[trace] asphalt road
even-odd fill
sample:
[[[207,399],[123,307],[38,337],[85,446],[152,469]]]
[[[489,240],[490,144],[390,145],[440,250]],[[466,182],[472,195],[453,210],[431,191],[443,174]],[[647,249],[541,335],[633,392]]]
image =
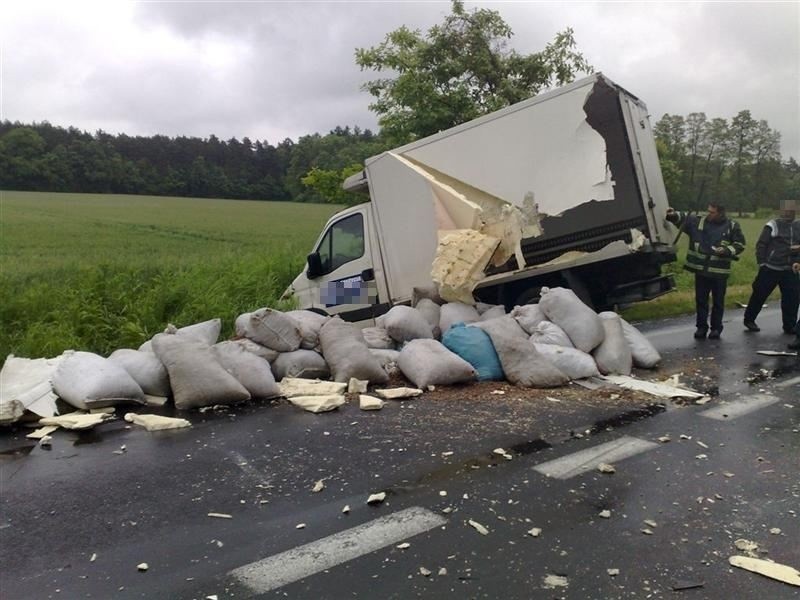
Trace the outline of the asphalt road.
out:
[[[755,350],[784,348],[777,311],[767,309],[760,318],[761,334],[741,332],[741,311],[731,311],[722,340],[695,342],[688,318],[650,324],[644,328],[665,357],[659,375],[682,372],[685,379],[713,396],[705,405],[690,405],[598,391],[517,398],[509,385],[484,386],[485,397],[425,397],[365,413],[352,406],[317,416],[279,402],[190,415],[191,430],[149,433],[119,420],[83,434],[58,432],[49,451],[25,439],[25,428],[0,432],[0,598],[360,598],[364,597],[553,598],[797,598],[800,589],[728,565],[740,537],[757,543],[755,554],[800,569],[800,359],[760,356]],[[388,494],[382,504],[366,505],[367,496],[380,490]],[[617,472],[605,475],[595,468],[597,461],[612,462]],[[316,494],[311,489],[318,479],[326,486]],[[502,446],[510,459],[492,452]]]

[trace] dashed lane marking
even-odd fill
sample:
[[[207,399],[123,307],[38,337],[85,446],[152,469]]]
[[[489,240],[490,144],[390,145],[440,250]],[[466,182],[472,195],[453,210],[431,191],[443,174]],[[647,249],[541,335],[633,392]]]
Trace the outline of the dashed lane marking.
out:
[[[768,394],[756,394],[751,396],[719,404],[718,405],[699,413],[701,416],[722,421],[729,421],[771,405],[779,401],[778,397]]]
[[[262,594],[297,581],[382,548],[446,524],[445,518],[421,507],[411,507],[292,549],[234,569],[230,574],[255,593]]]
[[[659,445],[655,443],[629,436],[624,436],[618,439],[567,455],[535,466],[534,470],[551,477],[559,479],[568,479],[594,469],[601,463],[614,463],[652,449]]]

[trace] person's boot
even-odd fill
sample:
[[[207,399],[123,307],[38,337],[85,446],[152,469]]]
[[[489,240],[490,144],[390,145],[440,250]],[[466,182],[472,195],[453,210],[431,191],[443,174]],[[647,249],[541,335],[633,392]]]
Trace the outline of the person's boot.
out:
[[[756,321],[749,320],[745,320],[744,323],[745,328],[749,331],[754,332],[758,332],[760,331],[760,327],[754,322]]]
[[[715,329],[711,329],[711,330],[708,335],[708,339],[720,339],[721,335],[721,330]]]
[[[695,332],[694,334],[694,338],[697,339],[705,339],[707,334],[707,330],[706,328],[698,327]]]
[[[796,340],[794,342],[790,343],[787,345],[788,349],[793,350],[800,350],[800,336],[798,336]]]

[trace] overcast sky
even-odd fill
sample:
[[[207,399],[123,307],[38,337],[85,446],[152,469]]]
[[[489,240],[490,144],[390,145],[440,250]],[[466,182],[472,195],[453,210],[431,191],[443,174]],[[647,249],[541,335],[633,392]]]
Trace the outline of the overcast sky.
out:
[[[354,48],[378,44],[387,32],[404,24],[425,30],[449,12],[449,2],[141,2],[135,3],[62,1],[50,3],[30,1],[4,2],[0,15],[1,70],[0,118],[16,122],[49,121],[53,124],[114,133],[233,137],[273,142],[350,124],[376,129],[376,117],[367,109],[371,97],[359,87],[371,74],[360,72],[354,61]],[[800,3],[751,3],[467,2],[467,7],[484,6],[498,10],[515,31],[511,46],[524,53],[538,51],[560,30],[573,26],[579,48],[595,68],[646,101],[654,122],[666,112],[681,114],[698,111],[728,119],[744,108],[782,133],[782,153],[800,158]]]

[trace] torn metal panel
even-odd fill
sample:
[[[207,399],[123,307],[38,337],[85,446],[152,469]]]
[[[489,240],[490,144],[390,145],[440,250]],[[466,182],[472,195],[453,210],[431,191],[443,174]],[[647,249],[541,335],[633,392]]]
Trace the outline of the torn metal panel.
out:
[[[401,149],[403,155],[495,197],[520,207],[529,191],[534,194],[541,213],[555,216],[591,200],[604,201],[615,199],[614,183],[606,159],[606,141],[588,121],[584,106],[595,88],[594,77],[582,85],[561,93],[551,101],[523,102],[484,121],[479,120],[473,127],[461,128],[446,136],[434,136],[429,140]]]
[[[63,354],[57,357],[34,359],[19,358],[12,355],[8,356],[0,372],[0,423],[8,423],[16,421],[21,417],[24,410],[28,410],[42,417],[51,417],[58,414],[56,406],[57,395],[53,392],[52,381],[52,376],[63,358]]]

